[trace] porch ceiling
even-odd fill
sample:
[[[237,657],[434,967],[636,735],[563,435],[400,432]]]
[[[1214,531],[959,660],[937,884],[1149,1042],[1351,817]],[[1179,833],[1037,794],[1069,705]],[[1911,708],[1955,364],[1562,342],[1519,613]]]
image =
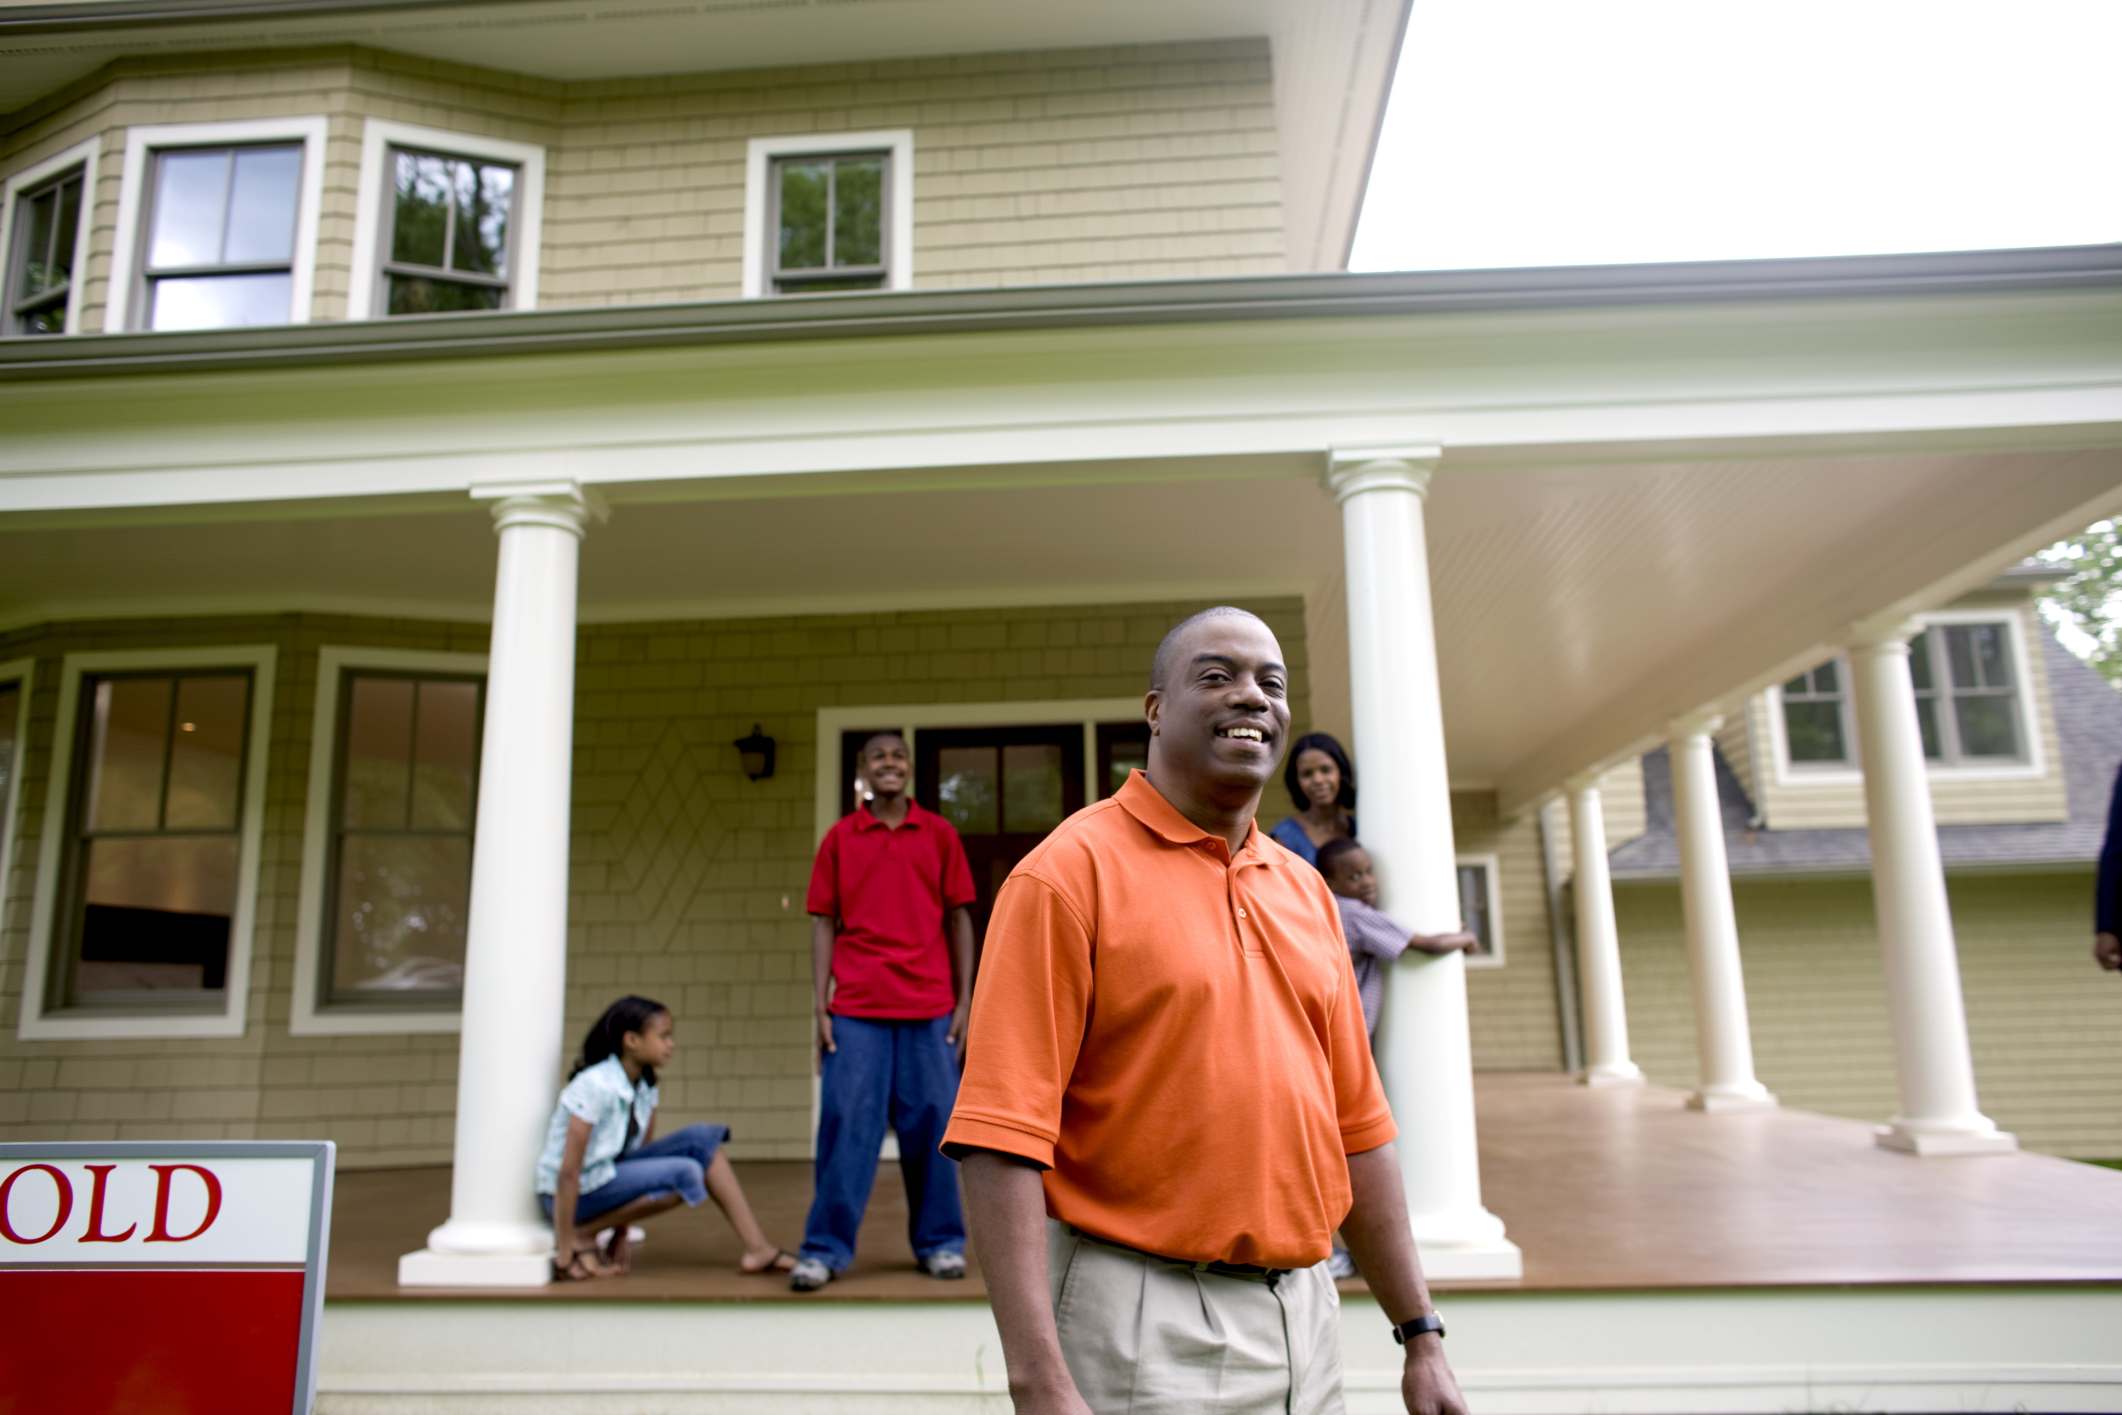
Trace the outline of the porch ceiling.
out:
[[[1573,771],[1655,735],[1671,715],[1747,690],[1804,662],[1860,616],[1932,603],[1977,584],[2090,506],[2122,507],[2122,450],[1995,454],[1827,456],[1524,468],[1446,461],[1429,496],[1429,535],[1449,752],[1456,784],[1496,786],[1509,806],[1529,801]],[[583,555],[583,617],[600,620],[1305,594],[1311,599],[1314,716],[1334,726],[1345,696],[1339,512],[1318,484],[1316,458],[1268,455],[1068,475],[1069,469],[960,469],[909,490],[762,479],[718,500],[646,499],[646,489],[614,488],[614,518],[590,533]],[[293,607],[484,618],[495,552],[482,515],[460,503],[429,503],[388,515],[325,514],[247,523],[152,525],[93,521],[0,532],[0,620],[13,625],[59,614],[253,611]]]

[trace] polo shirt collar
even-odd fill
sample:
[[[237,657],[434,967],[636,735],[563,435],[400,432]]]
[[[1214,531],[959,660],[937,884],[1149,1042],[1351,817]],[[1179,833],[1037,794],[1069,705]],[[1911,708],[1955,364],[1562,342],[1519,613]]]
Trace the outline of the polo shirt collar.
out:
[[[1144,771],[1138,768],[1133,770],[1114,798],[1121,807],[1148,829],[1171,843],[1188,846],[1210,841],[1227,850],[1227,842],[1207,832],[1179,812],[1149,781]],[[1248,823],[1248,834],[1233,860],[1249,857],[1265,859],[1257,847],[1260,835],[1256,820]]]
[[[880,829],[892,829],[873,814],[868,803],[864,801],[854,813],[855,827],[859,832]],[[900,828],[915,827],[922,824],[922,819],[931,814],[909,798],[907,814]]]

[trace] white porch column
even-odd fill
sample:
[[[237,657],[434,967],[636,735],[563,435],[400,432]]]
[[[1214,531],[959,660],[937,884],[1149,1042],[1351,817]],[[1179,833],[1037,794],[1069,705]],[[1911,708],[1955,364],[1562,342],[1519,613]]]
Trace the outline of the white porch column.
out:
[[[1586,1068],[1581,1081],[1590,1086],[1634,1085],[1643,1082],[1642,1070],[1631,1060],[1617,927],[1612,896],[1602,799],[1595,774],[1586,774],[1567,783],[1573,857],[1572,889],[1577,939],[1579,983],[1585,1036]]]
[[[2016,1140],[1979,1111],[1953,932],[1912,684],[1908,640],[1917,627],[1904,621],[1859,625],[1848,651],[1868,819],[1875,900],[1897,1064],[1901,1110],[1877,1136],[1881,1145],[1922,1155],[2008,1152],[2016,1148]]]
[[[1690,967],[1699,1060],[1699,1087],[1689,1100],[1690,1108],[1707,1111],[1774,1107],[1775,1099],[1755,1077],[1741,961],[1711,740],[1720,718],[1699,714],[1673,723],[1670,739],[1670,755],[1685,934]]]
[[[549,1281],[550,1231],[532,1196],[531,1176],[561,1073],[578,550],[593,504],[571,482],[475,490],[474,496],[493,502],[499,549],[468,924],[450,1216],[430,1234],[427,1248],[400,1258],[401,1285],[536,1286]]]
[[[1348,607],[1351,714],[1361,781],[1360,832],[1378,866],[1383,906],[1402,922],[1425,933],[1457,930],[1461,921],[1425,539],[1424,496],[1441,449],[1428,446],[1334,452],[1326,481],[1342,507]],[[1435,958],[1410,951],[1390,972],[1376,1041],[1381,1073],[1401,1133],[1398,1150],[1412,1223],[1425,1269],[1433,1278],[1521,1276],[1522,1256],[1481,1201],[1464,963],[1459,954]]]

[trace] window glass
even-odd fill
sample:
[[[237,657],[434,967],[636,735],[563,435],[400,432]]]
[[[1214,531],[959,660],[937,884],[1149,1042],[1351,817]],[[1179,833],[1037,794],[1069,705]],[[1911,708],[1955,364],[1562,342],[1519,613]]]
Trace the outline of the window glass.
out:
[[[1931,629],[1926,636],[1942,647],[1950,672],[1951,740],[1944,750],[1957,759],[2018,759],[2024,754],[2007,628],[2003,623],[1948,624]]]
[[[294,248],[304,150],[300,143],[234,147],[173,149],[155,154],[145,272],[145,327],[161,331],[195,330],[286,323],[292,312]]]
[[[1479,940],[1478,946],[1470,952],[1475,956],[1490,956],[1493,951],[1493,922],[1490,916],[1487,873],[1485,866],[1461,864],[1456,868],[1460,908],[1464,928]]]
[[[22,692],[20,683],[0,683],[0,860],[5,858],[9,832],[14,826],[6,810],[11,794],[18,753],[17,733]],[[0,892],[4,892],[7,882],[4,877],[0,877]]]
[[[222,254],[225,264],[292,261],[302,153],[297,147],[242,149],[235,153],[226,237]]]
[[[468,913],[482,685],[477,679],[355,671],[343,680],[336,780],[339,793],[338,824],[331,847],[327,918],[329,961],[321,984],[328,996],[342,1002],[449,1001],[461,990]]]
[[[4,332],[15,334],[63,334],[78,238],[83,172],[77,168],[17,197],[14,246],[7,256],[6,288],[9,310]]]
[[[782,158],[774,163],[773,288],[780,294],[880,288],[887,283],[885,221],[890,177],[888,156],[882,152]]]
[[[1051,744],[1017,744],[1002,747],[1004,785],[1002,831],[1009,833],[1042,833],[1059,824],[1063,815],[1064,769],[1062,748]]]
[[[241,798],[251,683],[249,674],[227,671],[92,677],[83,680],[82,753],[76,768],[78,810],[71,834],[67,964],[56,980],[64,1004],[143,1004],[223,989],[237,895],[240,850]]]
[[[1844,763],[1850,759],[1845,699],[1841,689],[1838,663],[1832,659],[1784,683],[1781,693],[1785,737],[1789,760],[1794,765]]]
[[[945,748],[938,755],[938,811],[962,834],[991,834],[997,832],[999,819],[999,794],[997,776],[997,752],[993,747]]]
[[[451,155],[393,149],[394,188],[391,198],[389,256],[384,265],[385,311],[391,316],[501,309],[509,304],[509,245],[518,172],[513,166]]]

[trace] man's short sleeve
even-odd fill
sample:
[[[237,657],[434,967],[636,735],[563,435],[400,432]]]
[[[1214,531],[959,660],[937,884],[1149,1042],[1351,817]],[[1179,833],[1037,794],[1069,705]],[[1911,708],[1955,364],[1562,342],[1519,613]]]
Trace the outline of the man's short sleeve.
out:
[[[1093,980],[1090,931],[1073,906],[1045,879],[1020,873],[1004,883],[989,924],[970,1017],[966,1061],[955,1108],[941,1148],[955,1159],[972,1150],[994,1150],[1051,1168],[1067,1083],[1074,1071],[1088,1014]]]
[[[967,858],[960,835],[948,821],[939,819],[941,862],[941,898],[946,909],[969,907],[977,898]]]
[[[837,823],[826,835],[816,854],[806,897],[806,913],[836,919],[840,917],[840,899],[838,873],[838,848],[840,829]]]
[[[1328,1046],[1337,1115],[1345,1154],[1359,1154],[1391,1142],[1398,1134],[1374,1063],[1358,985],[1345,948],[1341,966],[1341,994],[1329,1022]],[[1340,919],[1336,909],[1333,920],[1338,934]]]

